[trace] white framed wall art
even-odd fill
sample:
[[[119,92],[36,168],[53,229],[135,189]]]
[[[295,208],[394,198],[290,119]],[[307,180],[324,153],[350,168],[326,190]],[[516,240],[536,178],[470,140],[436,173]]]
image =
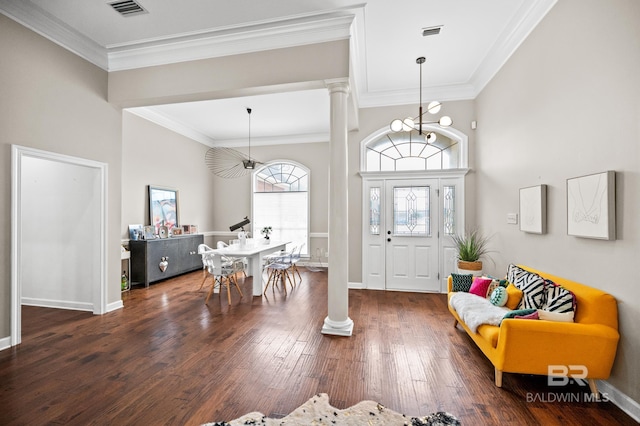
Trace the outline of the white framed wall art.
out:
[[[520,230],[527,233],[546,234],[547,223],[546,212],[547,185],[542,184],[535,186],[520,189],[519,200]]]
[[[609,240],[616,240],[615,223],[615,171],[608,171],[599,173],[567,179],[567,234],[573,236]]]

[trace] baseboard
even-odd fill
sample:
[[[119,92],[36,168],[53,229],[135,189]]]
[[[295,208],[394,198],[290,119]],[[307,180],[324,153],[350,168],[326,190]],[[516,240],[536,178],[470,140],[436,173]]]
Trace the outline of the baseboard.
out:
[[[41,307],[73,310],[86,311],[93,312],[93,304],[84,302],[77,302],[54,300],[23,297],[21,301],[22,306],[23,305]]]
[[[615,405],[635,420],[635,421],[640,423],[640,404],[607,382],[605,381],[598,380],[597,384],[599,392]]]
[[[121,309],[125,306],[124,305],[121,299],[117,301],[112,303],[107,304],[106,311],[107,313],[110,312],[120,309]]]
[[[0,338],[0,351],[7,349],[11,347],[11,338],[9,335],[8,337],[2,338]]]
[[[363,283],[359,282],[348,282],[348,288],[351,289],[365,289]]]
[[[328,269],[328,264],[325,262],[317,262],[307,261],[301,260],[298,264],[299,266],[304,267],[310,267],[323,268]]]

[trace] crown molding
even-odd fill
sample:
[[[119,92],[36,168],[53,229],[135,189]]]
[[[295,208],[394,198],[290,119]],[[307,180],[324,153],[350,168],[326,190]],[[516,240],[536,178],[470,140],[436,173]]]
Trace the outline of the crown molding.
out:
[[[496,44],[490,49],[488,54],[470,79],[470,83],[474,88],[475,92],[474,99],[478,95],[497,73],[512,55],[526,39],[544,17],[556,3],[558,0],[539,0],[532,2],[523,2],[521,8],[526,10],[518,12],[515,16],[520,18],[506,27],[502,34],[498,38]]]
[[[30,6],[30,2],[22,1],[18,1],[0,0],[0,12],[6,16],[53,42],[99,67],[105,70],[108,70],[107,57],[107,49],[97,43],[71,28],[67,25],[42,9]]]
[[[172,119],[156,111],[151,107],[139,107],[135,108],[124,109],[127,111],[167,129],[207,146],[211,147],[218,146],[216,140],[182,123]]]
[[[176,120],[170,118],[154,110],[153,107],[138,107],[126,109],[129,112],[201,144],[211,147],[230,147],[235,148],[248,146],[247,139],[231,139],[225,140],[212,138]],[[311,134],[286,135],[280,136],[251,138],[252,146],[266,146],[288,144],[300,144],[309,143],[328,142],[330,137],[329,133],[315,133]]]
[[[400,90],[398,91],[374,92],[368,92],[360,93],[358,101],[361,108],[381,107],[386,106],[418,104],[417,93],[415,90]],[[442,102],[447,101],[465,100],[474,99],[477,93],[474,87],[470,84],[459,84],[437,87],[425,88],[423,94],[428,99],[437,99]]]
[[[341,12],[332,12],[291,19],[234,28],[188,34],[175,37],[159,39],[108,47],[108,55],[109,71],[117,71],[166,64],[232,55],[347,39],[350,37],[350,30],[353,19],[353,14]]]
[[[329,133],[314,133],[312,134],[282,135],[280,136],[251,138],[251,144],[253,147],[258,146],[268,146],[294,144],[319,143],[328,143],[330,139]],[[248,146],[247,139],[231,139],[227,140],[216,140],[215,146],[236,148]]]
[[[195,60],[268,50],[347,39],[351,37],[351,28],[355,13],[364,9],[364,4],[328,11],[297,15],[286,19],[264,21],[244,26],[232,26],[220,29],[187,33],[175,36],[143,40],[130,43],[102,46],[75,30],[44,10],[28,2],[4,0],[0,0],[0,12],[53,42],[107,71],[116,71]]]

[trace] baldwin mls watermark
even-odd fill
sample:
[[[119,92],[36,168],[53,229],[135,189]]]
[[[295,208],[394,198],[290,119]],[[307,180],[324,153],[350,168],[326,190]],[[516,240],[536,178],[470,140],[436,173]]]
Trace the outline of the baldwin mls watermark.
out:
[[[591,392],[587,378],[588,374],[588,368],[583,365],[549,365],[547,375],[547,385],[550,387],[564,387],[574,383],[581,387],[585,388],[585,392],[573,392],[569,393],[563,392],[528,392],[525,400],[529,403],[535,402],[552,403],[562,402],[577,403],[600,402],[608,402],[609,398],[607,393],[595,394]]]

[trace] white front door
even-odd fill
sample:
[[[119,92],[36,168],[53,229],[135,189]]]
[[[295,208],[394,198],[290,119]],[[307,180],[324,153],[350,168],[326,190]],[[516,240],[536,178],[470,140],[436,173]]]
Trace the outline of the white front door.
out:
[[[440,291],[440,284],[438,276],[438,222],[437,179],[407,179],[405,180],[387,180],[385,187],[385,218],[384,222],[386,262],[386,289],[423,292]]]
[[[363,180],[363,283],[365,288],[423,292],[446,292],[446,279],[450,273],[456,271],[457,252],[450,236],[464,229],[464,180],[462,176],[440,176],[427,178],[377,178]]]

